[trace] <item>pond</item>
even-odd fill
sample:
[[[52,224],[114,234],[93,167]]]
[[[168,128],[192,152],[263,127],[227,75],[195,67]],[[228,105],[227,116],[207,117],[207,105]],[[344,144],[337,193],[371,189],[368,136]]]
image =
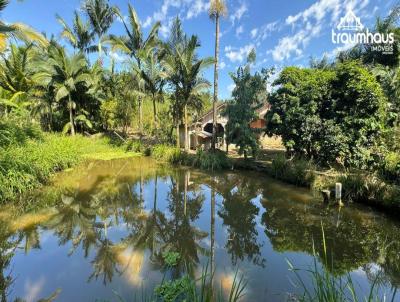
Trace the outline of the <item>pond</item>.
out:
[[[168,272],[173,279],[187,272],[197,277],[206,265],[215,267],[214,282],[225,294],[229,291],[236,272],[244,276],[248,283],[243,301],[287,301],[295,294],[301,292],[295,274],[289,270],[288,260],[297,268],[308,269],[313,263],[313,251],[323,255],[322,224],[326,239],[328,258],[327,269],[337,277],[351,275],[359,295],[367,295],[371,283],[376,281],[382,292],[390,293],[391,289],[400,285],[400,224],[391,218],[363,207],[350,205],[340,209],[324,205],[307,190],[282,183],[255,172],[233,171],[214,173],[185,168],[174,168],[158,164],[147,157],[121,160],[91,162],[75,169],[58,174],[54,179],[52,186],[45,187],[30,198],[51,206],[35,212],[16,215],[6,208],[0,210],[0,288],[4,301],[13,301],[18,297],[28,301],[36,301],[58,291],[57,301],[119,301],[119,296],[125,301],[140,301],[143,293],[151,293],[166,273],[162,255],[164,251],[178,251],[181,257],[176,267]],[[302,270],[300,274],[307,286],[311,286],[309,276]]]

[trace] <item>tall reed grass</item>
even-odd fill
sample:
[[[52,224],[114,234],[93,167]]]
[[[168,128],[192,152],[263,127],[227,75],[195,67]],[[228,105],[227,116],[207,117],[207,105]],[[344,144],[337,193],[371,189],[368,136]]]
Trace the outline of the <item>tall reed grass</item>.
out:
[[[380,293],[376,282],[378,277],[371,284],[370,289],[367,295],[363,297],[357,295],[356,287],[351,275],[349,273],[344,277],[336,277],[331,274],[327,268],[329,267],[328,260],[328,256],[324,230],[321,222],[323,250],[323,255],[317,255],[313,241],[313,264],[309,269],[305,270],[308,274],[311,280],[311,286],[307,286],[306,282],[300,273],[302,270],[294,267],[294,266],[288,259],[289,270],[293,272],[297,281],[297,285],[303,293],[297,297],[297,300],[303,302],[377,302],[386,301],[394,302],[397,293],[397,289],[393,288],[388,298]],[[323,263],[322,268],[319,267],[319,256],[321,257]],[[332,269],[333,271],[333,261],[331,261]]]

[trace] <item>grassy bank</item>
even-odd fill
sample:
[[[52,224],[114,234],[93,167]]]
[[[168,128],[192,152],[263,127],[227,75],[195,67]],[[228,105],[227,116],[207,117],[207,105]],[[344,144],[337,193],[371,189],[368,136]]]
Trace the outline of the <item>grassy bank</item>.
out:
[[[186,152],[178,148],[166,145],[156,145],[151,147],[148,154],[152,157],[158,161],[165,162],[172,164],[179,164],[199,168],[205,170],[216,171],[226,169],[232,168],[232,163],[226,154],[226,153],[218,150],[214,151],[215,152],[199,150],[194,154]]]
[[[116,147],[111,145],[108,138],[89,138],[78,135],[73,137],[56,134],[40,134],[33,136],[29,136],[20,141],[5,145],[1,150],[0,157],[0,203],[12,201],[16,199],[23,194],[32,190],[43,184],[47,183],[53,173],[69,168],[83,160],[88,159],[95,159],[104,160],[127,157],[135,154],[131,152],[127,153],[122,147]]]

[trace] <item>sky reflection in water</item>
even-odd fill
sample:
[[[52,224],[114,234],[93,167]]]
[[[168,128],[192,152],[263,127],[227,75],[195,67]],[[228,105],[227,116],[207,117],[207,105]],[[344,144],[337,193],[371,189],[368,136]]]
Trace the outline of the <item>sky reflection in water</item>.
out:
[[[236,269],[243,273],[248,281],[246,301],[285,301],[298,290],[291,284],[295,277],[288,271],[287,258],[298,267],[307,268],[312,262],[313,240],[317,252],[322,253],[321,220],[323,224],[329,251],[329,270],[338,277],[351,271],[360,293],[366,293],[370,282],[377,276],[383,290],[389,291],[391,285],[400,286],[400,225],[382,214],[352,205],[341,210],[326,207],[313,197],[309,191],[281,183],[254,172],[229,172],[213,174],[190,169],[180,169],[161,166],[146,158],[93,162],[78,169],[60,174],[55,178],[53,186],[44,189],[34,197],[42,203],[56,201],[56,206],[24,215],[13,213],[6,209],[0,210],[0,287],[9,293],[8,301],[13,301],[17,296],[31,302],[49,296],[57,289],[62,289],[56,301],[73,301],[118,300],[113,290],[128,301],[141,297],[143,291],[152,292],[154,286],[160,282],[165,272],[162,253],[166,251],[178,251],[182,256],[176,268],[166,273],[175,279],[185,273],[198,276],[207,262],[216,267],[215,283],[225,291],[229,291]],[[14,280],[11,285],[6,277],[10,275]]]

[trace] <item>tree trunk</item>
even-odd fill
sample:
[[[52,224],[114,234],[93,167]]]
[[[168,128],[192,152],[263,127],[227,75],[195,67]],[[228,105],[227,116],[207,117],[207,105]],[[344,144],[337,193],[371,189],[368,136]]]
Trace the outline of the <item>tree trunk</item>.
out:
[[[216,106],[218,99],[218,74],[219,52],[219,34],[220,30],[219,23],[219,15],[217,12],[215,20],[216,26],[215,48],[215,55],[214,76],[214,87],[213,108],[213,124],[212,143],[212,147],[211,145],[212,150],[215,150],[216,141],[216,137],[217,133],[216,134],[217,118]]]
[[[71,96],[69,96],[69,112],[71,128],[71,135],[74,136],[75,134],[75,129],[73,113],[72,103]]]
[[[177,118],[176,125],[176,140],[177,148],[180,148],[180,138],[179,123],[179,118]]]
[[[142,99],[143,98],[139,97],[139,131],[142,136],[143,130],[143,114],[142,103]]]
[[[51,132],[53,129],[53,112],[51,104],[50,103],[49,112],[50,110],[49,123],[49,131]]]
[[[156,101],[154,93],[153,95],[153,110],[154,120],[155,130],[159,129],[158,128],[158,119],[157,114]]]
[[[185,120],[185,150],[189,150],[189,144],[188,127],[188,117],[187,110],[187,106],[186,104],[184,108]]]
[[[188,183],[188,171],[185,171],[184,180],[184,216],[186,216],[187,212],[187,199]]]
[[[214,187],[215,185],[213,181],[211,189],[211,213],[210,217],[211,223],[210,222],[211,228],[210,232],[211,248],[211,255],[210,259],[211,269],[211,276],[215,275],[214,274],[215,270],[215,222],[215,205],[216,201],[215,196],[215,191]],[[211,277],[210,283],[212,286],[213,279],[212,281],[212,277]]]

